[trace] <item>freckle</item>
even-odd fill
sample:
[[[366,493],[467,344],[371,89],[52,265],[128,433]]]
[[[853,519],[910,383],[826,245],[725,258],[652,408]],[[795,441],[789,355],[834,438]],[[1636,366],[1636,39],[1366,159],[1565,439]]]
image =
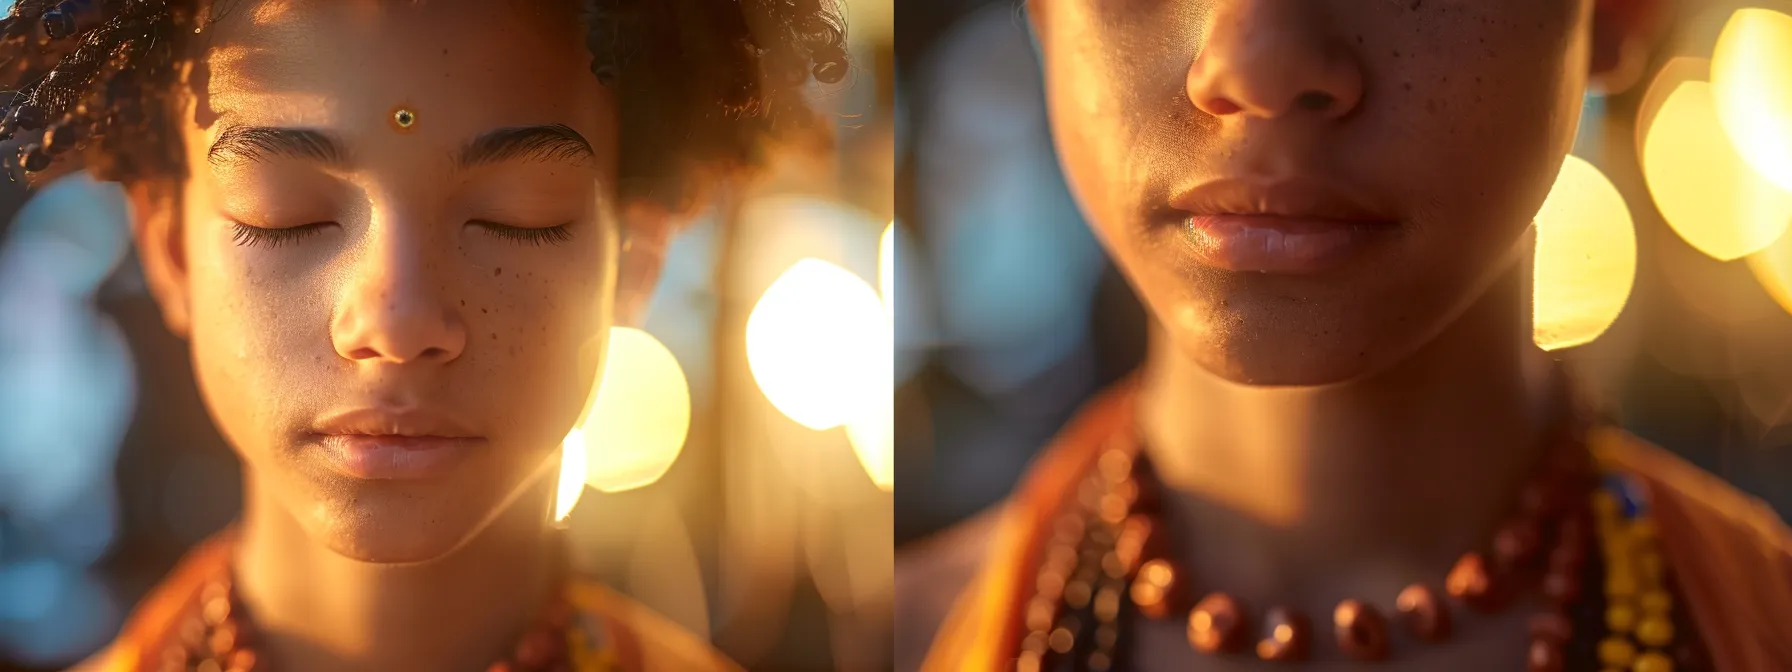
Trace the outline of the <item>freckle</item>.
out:
[[[502,268],[500,267],[494,269],[494,277],[500,276]]]
[[[483,314],[487,314],[488,312],[489,311],[485,308],[481,308],[482,315]]]
[[[466,303],[465,300],[460,300],[460,302],[459,302],[461,307],[465,307]]]
[[[496,340],[496,333],[492,332],[490,335],[491,340]]]
[[[1405,90],[1410,91],[1412,90],[1412,84],[1409,82],[1404,82],[1403,86]]]
[[[1401,54],[1397,49],[1392,52],[1392,56],[1397,59],[1398,58],[1400,58]]]

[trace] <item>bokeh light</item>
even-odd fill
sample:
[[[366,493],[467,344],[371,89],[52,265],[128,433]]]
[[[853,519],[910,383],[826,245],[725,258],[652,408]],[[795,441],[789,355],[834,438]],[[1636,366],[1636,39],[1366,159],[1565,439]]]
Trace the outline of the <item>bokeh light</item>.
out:
[[[1719,121],[1711,84],[1699,81],[1682,81],[1665,98],[1646,131],[1640,153],[1643,172],[1655,204],[1671,228],[1692,247],[1716,259],[1728,261],[1759,252],[1779,238],[1792,220],[1792,192],[1774,185],[1744,163],[1725,136]]]
[[[645,331],[627,327],[614,327],[610,332],[608,349],[600,382],[592,406],[582,425],[567,440],[578,440],[585,454],[584,483],[604,492],[617,492],[641,487],[659,480],[677,459],[688,435],[691,415],[690,391],[683,370],[666,346]]]
[[[1566,158],[1553,188],[1536,217],[1537,235],[1534,271],[1534,340],[1542,349],[1553,350],[1584,344],[1597,338],[1617,319],[1629,297],[1636,273],[1636,239],[1632,218],[1621,194],[1597,167],[1572,154]]]
[[[859,416],[847,423],[846,429],[848,437],[861,464],[876,485],[882,490],[891,491],[894,486],[894,340],[892,331],[886,327],[879,335],[879,347],[873,351],[877,366],[866,386],[868,390],[881,389],[885,391],[881,396],[871,395]]]
[[[1756,279],[1779,306],[1788,312],[1792,312],[1792,236],[1783,236],[1780,240],[1761,252],[1748,258],[1748,264]]]
[[[588,461],[586,443],[579,428],[573,428],[562,443],[561,467],[558,480],[555,519],[563,522],[570,514],[583,494]]]
[[[882,371],[891,366],[890,325],[876,291],[859,276],[827,262],[812,258],[800,260],[774,281],[751,311],[745,328],[748,365],[756,382],[775,408],[801,425],[816,430],[830,429],[860,418],[881,398],[887,400],[891,396],[890,375]]]
[[[893,220],[885,229],[879,241],[879,292],[887,312],[892,316],[892,323],[895,310],[895,243],[894,238],[895,228]]]
[[[1763,8],[1745,8],[1734,13],[1718,39],[1711,62],[1711,79],[1717,114],[1724,130],[1745,162],[1770,181],[1787,190],[1792,190],[1792,16]]]

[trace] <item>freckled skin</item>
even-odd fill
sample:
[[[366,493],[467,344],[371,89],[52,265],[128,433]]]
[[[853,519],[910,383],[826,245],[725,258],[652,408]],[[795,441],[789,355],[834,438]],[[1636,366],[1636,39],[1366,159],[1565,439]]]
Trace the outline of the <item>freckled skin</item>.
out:
[[[607,202],[616,154],[615,101],[588,70],[591,59],[571,4],[446,0],[427,3],[254,1],[207,29],[214,43],[183,118],[190,178],[180,183],[179,248],[185,260],[177,301],[184,301],[195,370],[211,415],[259,483],[315,539],[353,559],[394,562],[438,558],[471,538],[546,471],[590,391],[615,289],[617,231],[598,203]],[[443,479],[416,482],[362,481],[325,469],[308,434],[327,413],[378,406],[425,406],[454,417],[490,443]],[[282,158],[215,169],[206,159],[212,141],[226,124],[313,128],[338,136],[353,160],[342,169]],[[588,166],[522,160],[462,171],[450,160],[466,141],[495,128],[563,123],[590,141],[598,159]],[[275,228],[333,221],[313,236],[275,246],[237,244],[231,220]],[[570,240],[537,245],[505,239],[466,222],[477,218],[530,229],[570,223]],[[390,116],[398,104],[417,113],[413,126],[398,133]]]
[[[1218,0],[1162,1],[1040,0],[1027,5],[1041,45],[1054,135],[1067,178],[1088,220],[1183,356],[1232,381],[1271,385],[1322,385],[1356,380],[1386,369],[1429,341],[1528,253],[1525,233],[1570,148],[1588,75],[1593,0],[1427,0]],[[1398,231],[1361,260],[1319,276],[1288,276],[1236,273],[1188,263],[1176,251],[1178,227],[1149,225],[1176,192],[1212,179],[1318,175],[1346,186],[1398,218]],[[1239,99],[1273,112],[1223,114],[1200,108],[1196,100]],[[1325,111],[1303,110],[1293,103],[1309,90],[1333,96],[1338,103]]]

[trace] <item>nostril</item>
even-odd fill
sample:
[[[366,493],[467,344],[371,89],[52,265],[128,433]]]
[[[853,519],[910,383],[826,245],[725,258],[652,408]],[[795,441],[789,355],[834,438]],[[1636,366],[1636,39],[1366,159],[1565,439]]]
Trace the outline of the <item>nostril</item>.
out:
[[[1299,95],[1295,102],[1300,109],[1317,112],[1323,112],[1329,110],[1337,100],[1334,96],[1320,91],[1308,91]]]
[[[1209,114],[1217,116],[1229,115],[1241,111],[1242,107],[1230,100],[1223,98],[1214,98],[1207,101],[1203,108]]]

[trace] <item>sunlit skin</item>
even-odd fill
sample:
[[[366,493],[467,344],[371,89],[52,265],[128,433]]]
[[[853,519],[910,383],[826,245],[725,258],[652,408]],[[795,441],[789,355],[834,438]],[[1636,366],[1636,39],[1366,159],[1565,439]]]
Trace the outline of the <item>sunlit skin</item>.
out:
[[[1422,0],[1214,0],[1126,2],[1039,0],[1027,4],[1041,48],[1055,140],[1072,190],[1095,231],[1155,318],[1138,422],[1170,494],[1176,554],[1208,586],[1262,608],[1283,604],[1313,616],[1322,635],[1337,599],[1357,596],[1385,606],[1409,582],[1440,580],[1455,555],[1486,538],[1535,452],[1550,397],[1546,357],[1530,343],[1530,225],[1573,141],[1583,92],[1608,73],[1631,72],[1645,13],[1612,14],[1596,0]],[[1450,644],[1403,654],[1398,669],[1523,669],[1526,608],[1491,623],[1478,622]],[[1179,622],[1147,626],[1138,643],[1145,670],[1225,669],[1250,664],[1192,653]],[[1339,660],[1335,646],[1320,636],[1316,656]]]
[[[268,637],[267,650],[283,669],[477,669],[502,654],[545,596],[556,551],[543,534],[553,506],[557,449],[590,392],[617,290],[619,233],[611,209],[618,134],[615,99],[593,76],[575,4],[431,0],[427,3],[270,1],[237,3],[206,31],[210,48],[187,75],[181,127],[189,173],[183,180],[132,185],[135,228],[147,276],[171,328],[188,338],[203,398],[218,427],[243,460],[247,486],[237,566],[240,589]],[[330,419],[361,408],[387,414],[426,413],[422,434],[460,437],[445,458],[426,468],[369,474],[332,457]],[[651,263],[621,270],[638,291],[658,270]],[[408,129],[393,117],[400,108],[412,114]]]

